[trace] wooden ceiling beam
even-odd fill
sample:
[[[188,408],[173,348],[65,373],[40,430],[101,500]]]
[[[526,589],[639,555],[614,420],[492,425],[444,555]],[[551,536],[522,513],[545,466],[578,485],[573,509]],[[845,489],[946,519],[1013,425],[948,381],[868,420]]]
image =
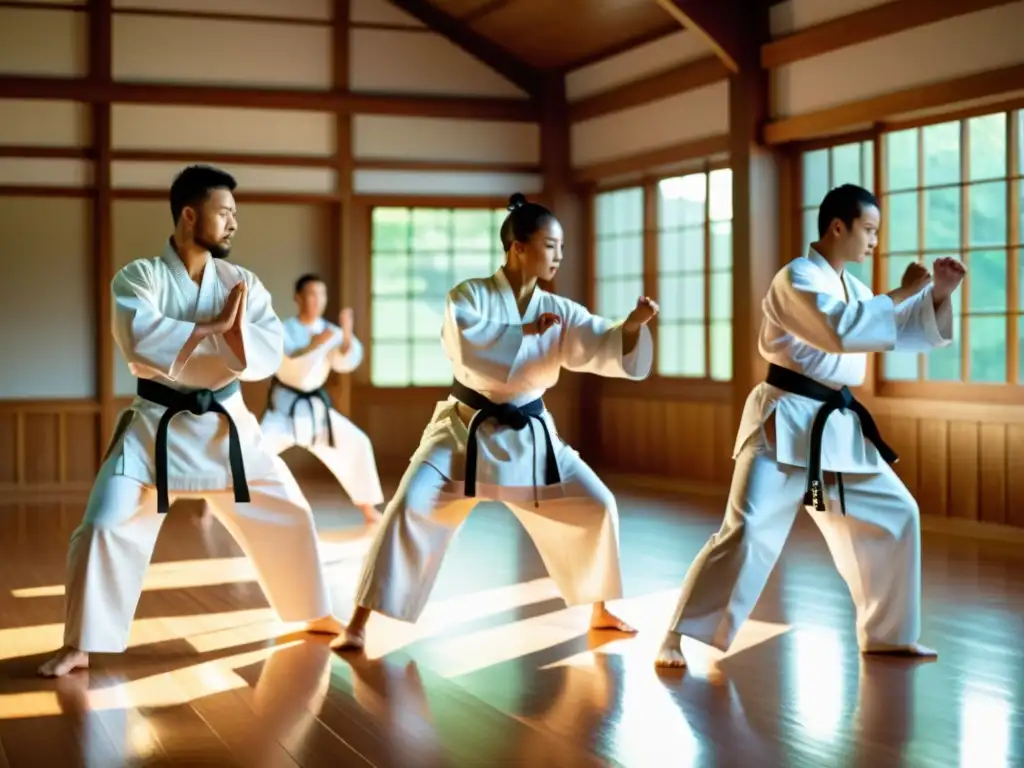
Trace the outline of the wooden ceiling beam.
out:
[[[744,0],[656,0],[664,9],[685,27],[701,35],[731,73],[738,73],[743,69],[759,65],[759,48],[753,46],[753,38],[746,29],[749,11]]]
[[[21,77],[0,76],[0,97],[10,98],[70,100],[91,103],[134,103],[320,111],[331,112],[337,110],[351,114],[375,114],[462,118],[523,122],[536,122],[540,115],[538,105],[524,99],[406,96],[367,93],[188,86],[145,83],[99,82],[86,78]]]
[[[729,72],[717,56],[710,55],[703,58],[681,64],[664,71],[622,85],[576,102],[570,106],[571,121],[578,122],[651,102],[715,83],[728,78]]]
[[[812,26],[765,44],[761,51],[761,63],[764,68],[773,68],[925,25],[1011,3],[1014,0],[946,0],[939,2],[932,0],[897,0]]]
[[[543,85],[543,73],[485,37],[469,28],[458,19],[435,7],[425,0],[389,0],[392,4],[431,28],[526,92],[533,99],[540,99]]]

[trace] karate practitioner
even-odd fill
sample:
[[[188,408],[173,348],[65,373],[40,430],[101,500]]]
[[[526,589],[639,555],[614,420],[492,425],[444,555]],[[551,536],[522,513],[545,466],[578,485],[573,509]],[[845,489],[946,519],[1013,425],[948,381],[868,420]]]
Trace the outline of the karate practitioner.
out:
[[[647,324],[659,311],[655,302],[642,296],[626,321],[615,323],[591,314],[585,307],[540,288],[537,279],[553,280],[563,257],[563,231],[552,212],[516,193],[499,235],[507,256],[505,265],[490,277],[467,280],[448,292],[441,339],[455,371],[452,394],[437,406],[373,542],[358,585],[354,617],[336,646],[350,649],[363,647],[365,626],[372,610],[406,622],[416,622],[428,599],[450,541],[479,500],[504,501],[531,536],[552,579],[569,605],[592,604],[591,628],[636,631],[606,610],[605,602],[621,597],[617,507],[612,493],[571,447],[561,440],[541,398],[557,381],[561,369],[640,381],[649,374],[653,358],[653,342]]]
[[[799,508],[806,508],[822,532],[841,576],[848,585],[856,609],[858,642],[862,652],[934,656],[935,652],[920,644],[920,534],[918,505],[888,464],[896,459],[862,405],[854,400],[848,388],[864,383],[868,353],[895,350],[922,351],[948,344],[952,338],[951,295],[966,274],[961,263],[945,257],[934,262],[934,281],[922,264],[910,264],[899,287],[879,297],[843,268],[848,263],[861,261],[875,250],[881,215],[874,195],[859,187],[848,184],[828,192],[819,209],[819,240],[776,275],[763,302],[764,318],[759,339],[760,354],[769,362],[768,378],[749,394],[735,445],[736,464],[724,522],[698,555],[687,574],[674,618],[656,660],[656,667],[685,667],[680,640],[683,634],[726,652],[753,609],[785,543]]]
[[[271,385],[267,409],[260,424],[267,446],[277,455],[296,444],[318,457],[334,475],[369,523],[379,520],[381,515],[375,507],[384,500],[371,442],[366,434],[334,409],[324,386],[332,370],[343,373],[352,371],[362,363],[363,347],[353,333],[353,314],[351,309],[343,309],[340,314],[340,328],[322,318],[326,305],[326,285],[318,276],[310,274],[300,277],[295,286],[295,298],[300,314],[284,321],[284,359]]]
[[[255,275],[226,261],[237,226],[233,177],[217,169],[192,165],[176,178],[169,193],[175,230],[160,256],[132,261],[112,279],[112,331],[117,344],[137,380],[137,397],[121,416],[92,489],[83,521],[72,535],[68,554],[64,647],[38,670],[45,676],[59,676],[88,665],[90,653],[124,651],[150,559],[168,507],[175,498],[202,497],[254,563],[259,583],[273,608],[284,622],[306,622],[307,631],[338,633],[342,626],[333,616],[321,565],[311,509],[284,463],[263,444],[257,420],[243,402],[239,381],[266,379],[278,369],[282,355],[282,325],[272,309],[270,295]]]

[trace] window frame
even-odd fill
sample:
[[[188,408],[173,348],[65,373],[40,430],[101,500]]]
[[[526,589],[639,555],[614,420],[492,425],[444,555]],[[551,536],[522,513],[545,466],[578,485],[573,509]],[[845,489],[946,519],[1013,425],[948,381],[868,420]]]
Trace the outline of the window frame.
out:
[[[717,157],[688,162],[681,166],[623,178],[607,183],[589,185],[585,194],[588,242],[586,292],[588,306],[596,311],[598,303],[597,246],[597,194],[639,187],[643,190],[643,291],[660,303],[673,298],[658,296],[660,262],[658,186],[662,180],[697,173],[706,173],[710,184],[710,172],[731,168],[729,157]],[[712,402],[731,402],[734,375],[727,380],[710,378],[710,345],[708,341],[711,326],[710,305],[711,277],[710,267],[711,249],[711,224],[708,201],[705,205],[704,224],[705,375],[701,377],[667,376],[659,373],[656,358],[650,375],[644,382],[645,392],[658,398]],[[601,387],[611,395],[635,395],[626,382],[609,379],[601,381]],[[659,317],[649,325],[656,350],[659,342]],[[735,318],[729,318],[732,335],[732,370],[735,371]],[[735,274],[735,264],[730,264],[730,273]]]
[[[986,402],[1011,405],[1021,403],[1020,345],[1024,340],[1020,331],[1020,318],[1024,318],[1020,293],[1021,261],[1024,256],[1024,244],[1021,240],[1021,192],[1024,174],[1020,152],[1023,139],[1024,101],[1017,100],[934,114],[920,118],[878,123],[871,130],[854,132],[791,145],[794,159],[793,172],[795,179],[790,195],[791,225],[796,236],[793,241],[801,247],[805,239],[803,208],[803,156],[805,152],[832,148],[859,141],[871,141],[874,147],[873,192],[880,201],[883,223],[880,241],[873,264],[871,289],[877,295],[893,288],[885,282],[889,266],[889,198],[886,162],[886,136],[897,132],[953,122],[961,122],[961,172],[959,182],[961,214],[959,257],[981,249],[967,244],[968,231],[962,220],[971,214],[964,204],[968,188],[984,181],[972,182],[968,176],[970,147],[968,120],[1000,113],[1007,114],[1007,168],[1005,177],[991,180],[1006,182],[1007,241],[1004,247],[1007,255],[1006,338],[1006,381],[989,383],[965,381],[970,365],[970,316],[966,282],[956,290],[963,292],[961,307],[961,381],[886,380],[880,352],[869,354],[868,373],[863,390],[866,394],[889,398],[960,402]],[[923,143],[918,133],[918,159],[918,239],[919,246],[925,221],[921,202],[926,186],[921,185]],[[965,264],[970,275],[969,254]]]
[[[365,246],[365,272],[358,281],[364,288],[365,302],[360,302],[358,326],[366,329],[359,336],[364,348],[364,363],[356,373],[358,386],[371,388],[388,402],[393,394],[399,403],[410,390],[435,393],[439,397],[450,389],[450,384],[424,384],[388,385],[375,383],[373,375],[374,342],[373,316],[375,295],[373,291],[374,267],[374,233],[373,218],[375,208],[386,208],[468,210],[496,212],[507,208],[507,199],[487,196],[465,197],[389,195],[365,195],[353,197],[354,219],[358,219],[358,228],[363,230],[361,239]],[[439,327],[437,344],[441,344]]]

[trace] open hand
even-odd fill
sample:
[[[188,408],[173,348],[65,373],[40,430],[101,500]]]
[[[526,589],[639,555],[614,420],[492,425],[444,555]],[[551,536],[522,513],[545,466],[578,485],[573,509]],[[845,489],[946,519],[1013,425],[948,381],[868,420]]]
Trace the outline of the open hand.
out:
[[[626,319],[626,324],[631,327],[638,327],[646,324],[658,314],[659,310],[658,304],[652,299],[646,296],[640,296],[634,309]]]
[[[948,257],[944,257],[935,260],[933,264],[934,276],[933,298],[937,303],[941,303],[952,294],[961,283],[966,274],[966,268],[958,259]]]
[[[247,296],[247,288],[245,282],[241,281],[232,288],[222,309],[215,321],[219,332],[225,333],[235,327]]]
[[[233,321],[226,334],[230,334],[240,339],[242,326],[244,322],[247,302],[247,284],[242,280],[233,288],[233,292],[237,289],[236,303],[237,307]]]
[[[542,335],[555,325],[561,324],[562,318],[553,313],[542,313],[534,322],[524,325],[524,333],[527,335]]]

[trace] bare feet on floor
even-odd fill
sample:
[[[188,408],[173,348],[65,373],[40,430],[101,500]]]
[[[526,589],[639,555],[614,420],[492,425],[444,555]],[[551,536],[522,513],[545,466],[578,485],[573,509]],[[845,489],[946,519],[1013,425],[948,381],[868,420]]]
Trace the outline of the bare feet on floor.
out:
[[[867,655],[888,655],[903,656],[925,658],[937,658],[938,652],[919,643],[914,643],[906,645],[873,644],[864,649],[863,653]]]
[[[305,627],[305,631],[310,633],[321,634],[339,635],[345,630],[344,625],[336,618],[332,616],[328,616],[308,622]]]
[[[371,611],[365,607],[357,606],[348,625],[340,637],[334,640],[330,646],[333,650],[342,651],[354,651],[363,650],[365,643],[365,632],[366,626],[371,616]]]
[[[610,612],[603,603],[595,603],[590,624],[590,628],[596,630],[614,630],[630,634],[634,634],[638,631]]]
[[[681,635],[670,631],[666,636],[659,651],[655,661],[655,667],[660,668],[681,669],[687,666],[686,661],[681,649]]]
[[[69,647],[64,647],[53,657],[38,668],[38,673],[44,677],[61,677],[76,669],[89,667],[89,657],[88,653]]]
[[[379,522],[383,517],[382,513],[378,511],[374,504],[366,504],[359,507],[364,517],[364,522],[368,524]]]
[[[342,651],[354,651],[363,650],[365,643],[365,629],[355,630],[347,627],[342,634],[332,642],[330,646],[333,650]]]

